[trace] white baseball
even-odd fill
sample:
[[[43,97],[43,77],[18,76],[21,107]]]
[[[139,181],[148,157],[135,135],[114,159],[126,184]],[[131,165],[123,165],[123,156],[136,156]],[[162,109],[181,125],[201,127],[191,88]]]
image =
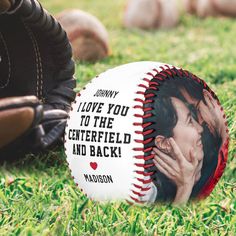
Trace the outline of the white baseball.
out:
[[[196,7],[196,14],[200,17],[205,18],[203,17],[213,16],[217,16],[219,14],[218,11],[217,11],[212,3],[212,0],[197,0]]]
[[[191,14],[196,13],[196,5],[197,1],[195,0],[182,0],[183,5],[185,10],[186,11]]]
[[[94,16],[86,12],[82,11],[78,9],[74,9],[70,10],[66,10],[57,15],[57,19],[61,24],[65,30],[72,46],[73,54],[74,59],[77,59],[87,61],[96,61],[105,57],[109,55],[109,40],[108,33],[106,29],[102,23]]]
[[[179,18],[179,12],[178,5],[176,0],[167,0],[169,1],[163,0],[130,0],[127,5],[124,15],[124,25],[128,28],[154,29],[155,28],[169,28],[174,26],[178,24]]]
[[[138,201],[140,192],[144,195],[142,188],[147,178],[143,175],[144,171],[144,151],[142,128],[142,116],[144,113],[142,109],[142,103],[145,99],[143,92],[145,92],[148,81],[153,78],[152,74],[156,74],[153,69],[160,71],[164,64],[155,62],[137,62],[120,66],[105,72],[94,78],[77,97],[69,118],[66,130],[65,139],[65,146],[68,164],[75,181],[87,196],[95,200],[119,200],[125,199],[131,202]]]
[[[236,0],[212,0],[215,8],[223,15],[227,16],[236,17]]]
[[[182,0],[186,11],[197,15],[200,17],[204,18],[210,16],[223,16],[236,17],[236,0]]]
[[[177,25],[179,21],[180,14],[180,10],[178,5],[178,1],[176,0],[167,0],[169,1],[163,0],[158,0],[160,1],[161,9],[161,13],[160,28],[170,28]]]

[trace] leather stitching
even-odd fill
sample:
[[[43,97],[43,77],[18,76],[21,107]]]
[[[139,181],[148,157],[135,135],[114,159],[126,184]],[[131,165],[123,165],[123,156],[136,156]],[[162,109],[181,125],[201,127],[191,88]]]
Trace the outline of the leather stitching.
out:
[[[9,70],[8,71],[8,76],[6,82],[6,83],[1,86],[0,87],[2,89],[7,87],[10,81],[11,69],[10,55],[9,54],[6,42],[1,32],[0,33],[0,37],[2,41],[5,48],[7,54],[8,66]]]

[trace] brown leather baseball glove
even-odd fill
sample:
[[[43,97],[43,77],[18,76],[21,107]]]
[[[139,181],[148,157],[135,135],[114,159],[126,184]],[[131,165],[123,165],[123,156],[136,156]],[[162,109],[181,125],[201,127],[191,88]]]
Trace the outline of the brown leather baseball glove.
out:
[[[76,85],[75,79],[73,78],[74,70],[74,63],[72,59],[72,51],[66,34],[60,25],[47,11],[43,9],[39,2],[35,0],[0,0],[0,161],[11,157],[18,158],[20,154],[30,151],[38,151],[46,149],[61,141],[63,135],[70,106],[75,97],[74,89]],[[6,97],[15,97],[9,99]]]

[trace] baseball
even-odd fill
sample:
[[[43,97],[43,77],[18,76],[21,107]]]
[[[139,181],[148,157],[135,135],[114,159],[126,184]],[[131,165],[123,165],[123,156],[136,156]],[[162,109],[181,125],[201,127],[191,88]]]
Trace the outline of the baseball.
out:
[[[223,15],[232,17],[236,17],[236,0],[213,0],[213,4],[216,9]]]
[[[204,18],[210,16],[214,16],[218,15],[218,13],[216,9],[214,7],[212,3],[212,0],[183,0],[184,6],[186,11],[191,14],[195,14],[200,17]]]
[[[178,204],[185,203],[191,198],[205,197],[209,195],[222,174],[227,160],[228,140],[227,128],[225,124],[225,116],[217,98],[204,81],[189,72],[158,62],[136,62],[116,67],[104,72],[92,79],[78,95],[70,113],[65,133],[65,151],[69,167],[75,182],[79,187],[89,198],[100,201],[111,200],[125,200],[138,203],[171,202]]]
[[[182,0],[182,1],[185,11],[191,14],[197,13],[196,12],[196,5],[197,1],[187,0]]]
[[[109,43],[108,34],[106,29],[102,23],[95,17],[88,13],[77,9],[72,10],[68,10],[64,11],[57,15],[57,19],[65,30],[71,43],[73,52],[73,56],[75,60],[89,61],[93,62],[99,60],[108,56],[109,52]]]
[[[173,27],[178,24],[179,18],[179,11],[176,0],[171,0],[167,1],[163,0],[130,0],[127,5],[125,10],[124,17],[124,25],[128,28],[154,29],[157,28],[169,28]]]
[[[200,17],[204,18],[210,16],[217,16],[219,14],[217,10],[214,7],[212,3],[212,0],[197,0],[196,7],[196,14]]]
[[[184,5],[186,11],[192,14],[195,14],[200,17],[204,18],[210,16],[224,16],[235,17],[236,15],[236,1],[234,0],[183,0]]]

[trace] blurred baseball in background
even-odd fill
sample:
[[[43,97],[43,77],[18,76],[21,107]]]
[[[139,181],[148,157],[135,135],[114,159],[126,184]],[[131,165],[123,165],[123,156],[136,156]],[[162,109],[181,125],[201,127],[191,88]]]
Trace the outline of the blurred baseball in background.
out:
[[[152,29],[159,28],[170,28],[176,26],[179,21],[179,10],[177,0],[167,0],[169,1],[163,0],[129,0],[125,9],[124,16],[124,23],[125,27],[130,28]]]
[[[236,0],[183,0],[183,1],[186,11],[192,14],[195,14],[200,17],[204,18],[210,16],[224,16],[235,17],[236,15]]]
[[[214,0],[213,2],[216,9],[223,15],[227,16],[236,17],[236,0]]]
[[[105,58],[109,53],[109,43],[108,34],[106,29],[102,23],[94,16],[86,12],[76,9],[71,10],[66,10],[60,13],[56,17],[57,19],[65,30],[72,45],[74,59],[77,60],[87,61],[94,62],[101,59]]]

